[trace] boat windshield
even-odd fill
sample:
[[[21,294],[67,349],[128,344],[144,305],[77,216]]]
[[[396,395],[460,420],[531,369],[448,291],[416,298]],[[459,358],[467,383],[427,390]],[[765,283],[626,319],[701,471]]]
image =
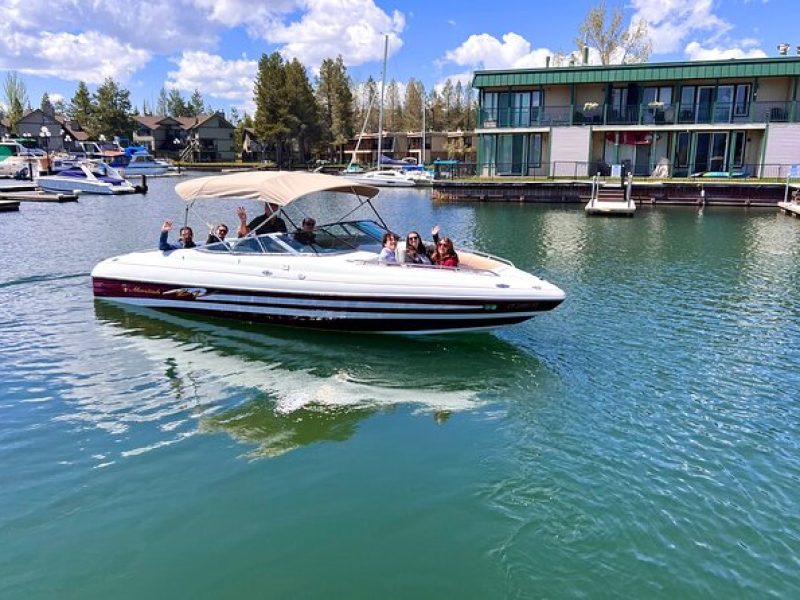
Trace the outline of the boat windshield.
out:
[[[198,249],[211,252],[229,252],[251,254],[326,254],[359,251],[379,252],[381,236],[387,231],[375,221],[362,220],[358,221],[340,222],[314,227],[312,238],[297,236],[293,233],[277,233],[257,235],[210,244]]]

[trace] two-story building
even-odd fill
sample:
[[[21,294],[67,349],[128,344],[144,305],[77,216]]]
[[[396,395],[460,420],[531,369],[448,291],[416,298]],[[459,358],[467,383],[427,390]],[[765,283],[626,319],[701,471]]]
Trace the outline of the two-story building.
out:
[[[734,176],[785,177],[791,165],[800,163],[800,57],[783,56],[772,58],[598,66],[577,66],[476,72],[472,84],[479,92],[477,173],[481,175],[506,175],[586,176],[607,171],[609,164],[624,164],[638,176],[660,175],[682,177],[700,173],[716,173]]]
[[[182,159],[198,162],[213,161],[231,161],[235,160],[234,143],[234,128],[221,113],[211,113],[190,117],[150,116],[140,115],[133,117],[137,127],[133,135],[134,143],[147,145],[153,152],[160,154],[179,154]]]

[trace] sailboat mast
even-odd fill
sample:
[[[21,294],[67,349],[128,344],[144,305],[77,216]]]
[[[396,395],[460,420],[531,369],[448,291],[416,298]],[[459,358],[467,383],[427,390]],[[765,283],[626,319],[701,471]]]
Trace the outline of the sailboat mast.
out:
[[[381,88],[379,112],[378,137],[378,150],[377,163],[378,169],[380,169],[382,154],[383,121],[384,109],[384,97],[386,77],[386,69],[388,50],[388,34],[385,34],[385,40],[384,53]]]

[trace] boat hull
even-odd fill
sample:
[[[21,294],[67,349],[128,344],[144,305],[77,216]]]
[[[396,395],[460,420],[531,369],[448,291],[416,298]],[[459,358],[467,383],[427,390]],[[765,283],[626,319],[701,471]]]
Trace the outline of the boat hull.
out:
[[[131,177],[140,175],[157,176],[166,174],[170,169],[168,165],[163,165],[153,164],[152,166],[130,167],[130,166],[122,169],[126,177]]]
[[[127,183],[118,185],[113,185],[106,182],[95,182],[87,181],[76,178],[52,176],[38,178],[37,185],[44,191],[57,193],[79,191],[86,194],[102,194],[107,195],[132,193],[136,190],[133,186]]]
[[[563,295],[546,298],[523,297],[498,299],[489,297],[443,298],[434,294],[423,296],[359,294],[335,294],[288,292],[284,290],[249,290],[186,286],[181,284],[155,283],[93,276],[93,288],[95,297],[111,301],[163,310],[263,323],[315,329],[385,333],[437,333],[484,330],[520,323],[541,312],[551,310],[563,301]]]

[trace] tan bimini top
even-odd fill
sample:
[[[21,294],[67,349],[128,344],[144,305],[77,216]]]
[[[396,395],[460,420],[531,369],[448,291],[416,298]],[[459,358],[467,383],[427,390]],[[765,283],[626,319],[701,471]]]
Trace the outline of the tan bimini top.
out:
[[[254,171],[196,178],[179,183],[174,190],[183,200],[191,202],[200,199],[251,199],[285,206],[293,201],[310,194],[325,191],[346,193],[371,198],[380,193],[377,187],[359,184],[341,176],[295,171]]]

